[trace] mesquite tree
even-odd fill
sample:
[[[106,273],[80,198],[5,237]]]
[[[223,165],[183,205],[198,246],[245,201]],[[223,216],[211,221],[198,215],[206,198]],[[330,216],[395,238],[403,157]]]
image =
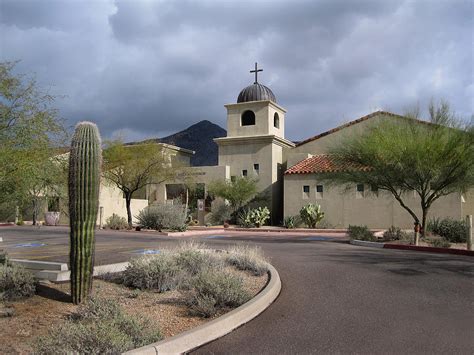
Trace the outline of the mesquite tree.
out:
[[[424,234],[429,210],[433,203],[441,197],[452,193],[466,191],[474,186],[474,132],[471,126],[456,125],[448,107],[443,104],[438,108],[430,105],[431,122],[420,121],[409,117],[388,118],[368,129],[362,134],[346,138],[330,150],[332,157],[342,165],[367,167],[364,169],[349,169],[332,173],[321,174],[320,179],[335,183],[363,183],[376,189],[388,191],[412,217],[415,223],[420,225]],[[406,203],[407,192],[414,192],[419,199],[421,215]]]
[[[76,127],[71,145],[69,163],[69,203],[70,225],[70,263],[71,275],[70,279],[72,300],[75,305],[84,301],[91,291],[93,274],[95,241],[94,234],[97,217],[102,154],[100,136],[97,126],[90,122],[81,122]]]

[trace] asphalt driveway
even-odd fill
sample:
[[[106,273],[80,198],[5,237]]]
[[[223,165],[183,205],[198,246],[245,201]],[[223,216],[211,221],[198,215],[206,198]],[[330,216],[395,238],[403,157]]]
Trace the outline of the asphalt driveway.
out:
[[[228,335],[193,352],[199,354],[271,354],[278,353],[297,354],[320,353],[401,354],[474,354],[474,258],[470,257],[358,247],[321,237],[248,236],[219,236],[198,238],[213,246],[220,247],[239,242],[255,243],[261,246],[279,272],[283,285],[281,294],[272,306],[255,319]],[[0,247],[7,249],[12,256],[27,255],[45,260],[67,261],[67,229],[6,228],[2,227],[0,233],[4,240]],[[100,231],[97,236],[97,250],[99,263],[118,262],[137,254],[136,251],[145,248],[162,248],[176,243],[176,239],[144,233],[128,233]],[[48,245],[41,247],[16,247],[33,241]]]

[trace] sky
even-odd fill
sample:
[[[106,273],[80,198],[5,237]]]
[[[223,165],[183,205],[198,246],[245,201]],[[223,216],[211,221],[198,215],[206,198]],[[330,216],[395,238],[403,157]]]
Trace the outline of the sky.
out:
[[[35,74],[40,88],[58,97],[54,104],[70,126],[81,120],[96,121],[104,137],[119,135],[129,140],[166,136],[205,119],[226,128],[226,112],[224,104],[235,103],[240,90],[253,83],[254,75],[249,73],[256,61],[262,70],[258,81],[272,89],[279,104],[286,109],[286,139],[301,140],[378,110],[402,113],[416,105],[426,108],[431,99],[448,101],[459,116],[469,119],[473,113],[474,86],[473,81],[473,28],[474,10],[472,0],[420,0],[416,1],[366,0],[221,1],[161,0],[154,1],[110,0],[83,1],[75,0],[0,0],[0,61],[20,60],[15,69],[17,73]]]

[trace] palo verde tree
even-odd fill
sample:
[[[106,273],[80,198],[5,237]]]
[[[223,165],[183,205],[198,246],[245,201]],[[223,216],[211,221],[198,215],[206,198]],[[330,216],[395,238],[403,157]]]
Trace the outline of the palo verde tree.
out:
[[[154,143],[146,143],[125,145],[119,140],[115,140],[107,143],[104,152],[104,169],[103,173],[106,179],[112,183],[123,192],[126,203],[128,225],[132,229],[132,221],[131,200],[136,192],[144,188],[150,184],[159,184],[174,177],[178,168],[176,162],[172,164],[170,155],[163,149],[162,145]]]
[[[331,183],[345,184],[349,183],[366,184],[380,190],[388,191],[412,217],[415,223],[420,225],[423,235],[429,210],[433,203],[441,197],[456,192],[462,192],[474,186],[474,137],[472,128],[454,124],[454,116],[445,102],[438,106],[431,104],[429,108],[431,122],[421,121],[408,117],[390,117],[371,127],[366,132],[344,140],[330,150],[332,157],[346,166],[362,166],[368,169],[348,169],[344,171],[322,175],[320,178]],[[421,216],[406,203],[407,192],[414,192],[419,198]]]
[[[82,303],[88,296],[92,288],[93,269],[94,265],[95,239],[94,235],[98,211],[100,179],[102,156],[100,136],[97,126],[90,122],[81,122],[76,127],[71,146],[69,158],[69,177],[68,184],[70,224],[70,261],[71,275],[70,279],[72,300],[74,304]]]
[[[257,192],[257,180],[246,177],[236,177],[235,179],[229,180],[219,180],[211,182],[208,189],[210,194],[220,197],[228,201],[234,212],[238,211],[247,202],[255,196]]]
[[[0,193],[3,202],[7,202],[13,205],[25,203],[37,205],[37,195],[44,195],[46,190],[51,191],[58,182],[56,169],[50,165],[59,148],[64,146],[67,136],[63,124],[63,120],[58,117],[57,110],[51,107],[55,97],[40,90],[34,78],[28,77],[14,73],[16,62],[1,62],[0,67]]]

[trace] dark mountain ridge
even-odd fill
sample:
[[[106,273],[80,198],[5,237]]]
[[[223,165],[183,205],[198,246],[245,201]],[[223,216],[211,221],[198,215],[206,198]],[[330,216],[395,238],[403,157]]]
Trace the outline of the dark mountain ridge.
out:
[[[210,166],[217,165],[218,161],[218,149],[217,145],[213,140],[214,138],[225,137],[227,134],[226,130],[219,126],[207,120],[203,120],[179,132],[162,138],[145,140],[148,142],[152,141],[165,143],[195,151],[194,155],[191,159],[191,166]]]

